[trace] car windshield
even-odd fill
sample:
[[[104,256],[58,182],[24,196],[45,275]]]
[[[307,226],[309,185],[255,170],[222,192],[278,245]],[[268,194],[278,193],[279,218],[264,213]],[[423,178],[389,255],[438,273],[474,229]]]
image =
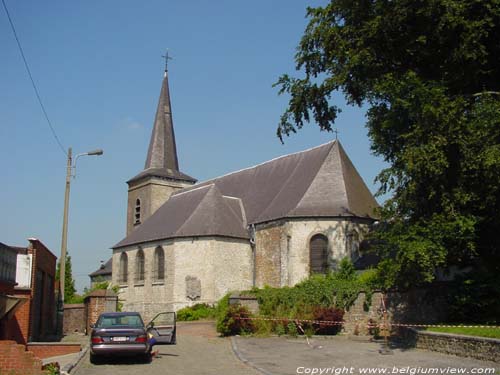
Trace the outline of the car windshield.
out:
[[[138,328],[143,327],[143,321],[139,315],[102,315],[98,320],[96,326],[98,328],[106,328],[121,327],[125,326],[130,327],[136,327]]]

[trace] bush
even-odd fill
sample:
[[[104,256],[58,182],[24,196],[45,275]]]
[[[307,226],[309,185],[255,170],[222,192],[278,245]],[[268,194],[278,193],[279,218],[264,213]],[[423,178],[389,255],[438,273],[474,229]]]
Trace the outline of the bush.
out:
[[[298,330],[296,324],[293,322],[289,322],[287,326],[287,331],[288,335],[295,337],[299,336],[298,335]]]
[[[238,318],[248,318],[252,316],[246,307],[239,305],[229,305],[222,315],[218,316],[217,327],[217,331],[224,336],[234,335],[241,334],[247,334],[255,332],[255,326],[252,320],[243,320]]]
[[[195,304],[194,306],[186,307],[177,311],[177,320],[182,321],[193,321],[203,319],[211,319],[215,318],[216,312],[215,308],[207,304]]]
[[[341,309],[334,307],[316,307],[313,312],[313,319],[320,321],[329,321],[342,322],[344,311]],[[334,335],[338,333],[342,328],[342,324],[335,324],[335,325],[324,323],[314,323],[316,333],[326,335]]]

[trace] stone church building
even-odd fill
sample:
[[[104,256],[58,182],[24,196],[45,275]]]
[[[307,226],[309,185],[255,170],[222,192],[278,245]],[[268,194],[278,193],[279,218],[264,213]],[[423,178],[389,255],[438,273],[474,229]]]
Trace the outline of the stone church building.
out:
[[[359,245],[375,218],[374,210],[378,205],[339,142],[335,140],[311,149],[277,158],[267,162],[200,183],[180,170],[177,156],[167,72],[165,72],[144,170],[128,181],[127,236],[113,247],[112,266],[112,283],[120,286],[120,296],[126,310],[139,311],[147,319],[158,312],[178,309],[194,303],[213,303],[230,291],[248,290],[254,286],[292,286],[314,273],[324,273],[334,268],[343,257],[355,260],[360,256]]]

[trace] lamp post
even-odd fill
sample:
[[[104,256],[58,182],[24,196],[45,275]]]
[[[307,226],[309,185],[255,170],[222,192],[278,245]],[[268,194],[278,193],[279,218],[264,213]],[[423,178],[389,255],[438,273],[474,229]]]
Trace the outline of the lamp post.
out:
[[[67,235],[68,219],[69,203],[70,189],[71,177],[76,177],[76,162],[80,156],[99,156],[103,154],[103,150],[99,149],[84,153],[79,154],[75,157],[75,161],[73,165],[72,152],[71,146],[68,150],[67,168],[65,192],[62,235],[61,247],[60,270],[59,276],[60,286],[59,299],[61,304],[59,309],[63,310],[64,304],[65,278],[65,264],[67,248]]]

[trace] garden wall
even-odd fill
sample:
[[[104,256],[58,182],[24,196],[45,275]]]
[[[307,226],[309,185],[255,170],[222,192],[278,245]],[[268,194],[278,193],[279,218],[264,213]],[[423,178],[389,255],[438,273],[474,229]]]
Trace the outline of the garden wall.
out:
[[[418,330],[411,328],[405,329],[404,340],[409,346],[421,349],[428,350],[465,357],[470,357],[482,360],[492,361],[500,363],[500,339],[476,337],[444,333],[431,332]]]
[[[384,322],[383,311],[387,309],[387,319],[388,323],[412,324],[430,324],[445,321],[447,317],[447,306],[445,298],[445,291],[438,287],[436,287],[431,290],[423,289],[417,289],[404,292],[391,292],[385,293],[379,292],[375,292],[370,296],[363,292],[359,293],[358,297],[350,308],[345,312],[344,319],[345,323],[343,329],[344,333],[365,335],[369,334],[367,325],[371,322],[380,324]]]

